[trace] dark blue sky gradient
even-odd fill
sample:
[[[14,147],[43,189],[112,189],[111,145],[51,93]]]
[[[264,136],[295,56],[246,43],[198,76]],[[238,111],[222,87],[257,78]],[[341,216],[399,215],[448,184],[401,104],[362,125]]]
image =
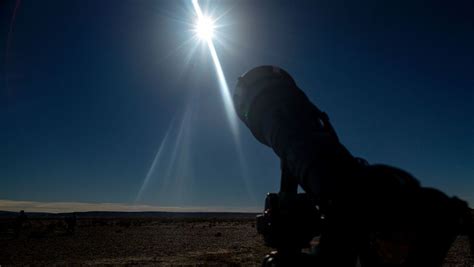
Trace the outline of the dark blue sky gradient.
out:
[[[260,206],[266,192],[277,190],[279,179],[278,159],[270,149],[258,143],[239,120],[241,145],[245,161],[243,166],[239,160],[225,114],[212,61],[206,46],[192,39],[192,25],[195,15],[190,1],[81,0],[55,1],[22,1],[12,26],[11,19],[16,1],[9,0],[0,2],[0,126],[0,199],[44,201],[66,201],[143,203],[166,206],[204,206],[249,207]],[[315,104],[328,113],[342,141],[354,155],[363,157],[374,163],[386,163],[403,168],[415,175],[425,186],[432,186],[474,202],[474,9],[472,1],[417,2],[413,1],[269,1],[200,1],[204,11],[221,17],[215,45],[230,87],[234,87],[238,76],[250,68],[264,64],[277,64],[289,71]],[[168,130],[169,137],[158,165],[141,195],[137,198],[144,179]],[[181,141],[175,144],[181,128]]]

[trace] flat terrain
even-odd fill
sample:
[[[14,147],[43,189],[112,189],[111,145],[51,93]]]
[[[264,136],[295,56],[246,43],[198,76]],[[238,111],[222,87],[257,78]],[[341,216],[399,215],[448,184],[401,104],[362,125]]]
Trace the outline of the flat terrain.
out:
[[[67,233],[67,225],[64,220],[54,219],[30,219],[16,238],[13,227],[15,219],[0,219],[0,265],[9,265],[40,264],[51,265],[74,264],[85,265],[108,264],[183,266],[260,266],[263,256],[270,250],[262,245],[261,237],[257,235],[253,218],[247,218],[123,218],[78,218],[74,233]],[[453,246],[446,260],[445,266],[474,266],[472,259],[468,258],[469,251],[466,238],[460,237]]]
[[[16,239],[12,230],[3,232],[0,238],[0,264],[27,264],[31,263],[50,264],[127,264],[150,265],[228,265],[257,265],[261,260],[268,250],[262,244],[256,232],[253,219],[145,219],[78,219],[76,230],[74,234],[68,234],[66,224],[59,220],[31,220],[31,226],[27,225]]]

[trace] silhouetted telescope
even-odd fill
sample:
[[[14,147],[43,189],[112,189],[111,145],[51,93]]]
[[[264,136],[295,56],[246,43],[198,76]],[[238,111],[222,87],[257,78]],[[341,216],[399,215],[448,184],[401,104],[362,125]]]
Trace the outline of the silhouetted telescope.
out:
[[[390,245],[394,240],[404,246],[410,245],[409,253],[395,258],[401,262],[409,260],[409,266],[440,266],[446,252],[458,233],[468,234],[472,243],[471,253],[474,253],[474,223],[467,203],[455,197],[451,198],[438,190],[421,187],[418,181],[407,172],[387,165],[369,165],[364,161],[352,156],[340,142],[326,114],[314,105],[286,71],[274,66],[259,66],[242,75],[239,79],[233,96],[234,106],[239,117],[260,142],[272,148],[281,160],[282,175],[280,192],[267,195],[264,213],[257,217],[257,231],[262,234],[267,245],[278,250],[265,257],[264,266],[286,266],[304,266],[293,262],[307,262],[307,256],[300,250],[316,234],[320,234],[326,247],[322,260],[332,266],[352,266],[345,263],[355,263],[355,251],[361,255],[360,260],[369,264],[361,266],[380,266],[372,263],[383,262],[390,257],[379,255],[373,251],[383,251],[369,244],[387,244],[380,241],[387,240]],[[350,235],[361,241],[341,253],[341,246]],[[296,193],[298,183],[311,197]],[[369,235],[376,232],[386,233],[388,237]],[[400,237],[392,238],[398,233]]]
[[[297,178],[298,182],[304,190],[314,196],[319,196],[332,193],[335,187],[346,175],[358,166],[357,161],[340,143],[336,134],[326,114],[313,105],[303,91],[299,89],[294,80],[288,73],[279,67],[271,66],[259,66],[248,71],[239,78],[233,97],[235,109],[239,117],[247,126],[255,137],[262,143],[272,148],[284,163],[290,175]]]

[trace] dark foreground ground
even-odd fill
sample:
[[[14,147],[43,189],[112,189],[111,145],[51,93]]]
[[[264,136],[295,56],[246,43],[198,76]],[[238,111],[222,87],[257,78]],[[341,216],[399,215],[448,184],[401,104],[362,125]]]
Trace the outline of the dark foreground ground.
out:
[[[263,257],[269,250],[262,245],[261,237],[257,235],[253,215],[246,218],[141,218],[79,218],[74,233],[67,233],[67,226],[64,220],[47,218],[30,219],[17,238],[12,227],[13,219],[0,219],[0,265],[23,265],[27,264],[54,265],[72,264],[85,265],[108,264],[184,266],[259,266]],[[467,238],[460,237],[453,246],[450,251],[444,266],[474,266],[474,262],[469,256]]]

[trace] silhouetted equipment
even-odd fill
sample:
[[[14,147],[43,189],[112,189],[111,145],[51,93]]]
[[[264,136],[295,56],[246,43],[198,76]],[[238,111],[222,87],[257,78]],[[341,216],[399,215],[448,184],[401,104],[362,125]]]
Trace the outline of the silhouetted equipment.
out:
[[[471,211],[466,202],[456,198],[450,198],[438,190],[421,187],[418,181],[408,173],[400,169],[385,165],[370,165],[364,160],[352,156],[340,142],[326,114],[313,105],[287,72],[275,66],[260,66],[249,71],[239,78],[233,99],[237,114],[259,141],[272,148],[280,158],[282,174],[280,192],[266,195],[264,214],[257,216],[257,231],[264,236],[265,243],[276,250],[265,257],[264,266],[299,266],[319,264],[319,266],[354,266],[358,260],[362,266],[440,266],[450,246],[458,234],[463,233],[474,237]],[[315,236],[320,236],[317,257],[301,252]],[[308,194],[297,194],[298,183]]]
[[[257,216],[257,232],[263,236],[266,245],[278,250],[266,256],[264,260],[264,266],[281,265],[305,266],[312,265],[316,259],[312,254],[302,253],[302,249],[310,247],[310,241],[316,236],[320,234],[321,215],[314,203],[308,195],[304,193],[297,193],[297,184],[295,180],[289,176],[285,164],[281,163],[281,169],[282,173],[280,191],[279,193],[268,193],[265,202],[265,209],[263,214]]]
[[[240,77],[234,95],[234,105],[238,115],[260,142],[271,147],[280,158],[285,160],[286,167],[293,177],[297,179],[306,192],[315,195],[332,191],[337,179],[335,177],[345,178],[354,169],[358,167],[358,161],[341,145],[335,132],[329,121],[328,116],[313,105],[287,72],[277,67],[271,66],[261,66],[251,70]],[[346,167],[341,169],[341,165]]]
[[[71,235],[75,234],[77,222],[77,218],[75,213],[72,213],[72,214],[65,217],[64,220],[66,224],[67,228],[67,233]]]
[[[21,210],[18,215],[16,219],[14,227],[14,231],[15,237],[19,237],[20,236],[23,229],[23,228],[28,221],[28,218],[24,211],[25,210]]]

